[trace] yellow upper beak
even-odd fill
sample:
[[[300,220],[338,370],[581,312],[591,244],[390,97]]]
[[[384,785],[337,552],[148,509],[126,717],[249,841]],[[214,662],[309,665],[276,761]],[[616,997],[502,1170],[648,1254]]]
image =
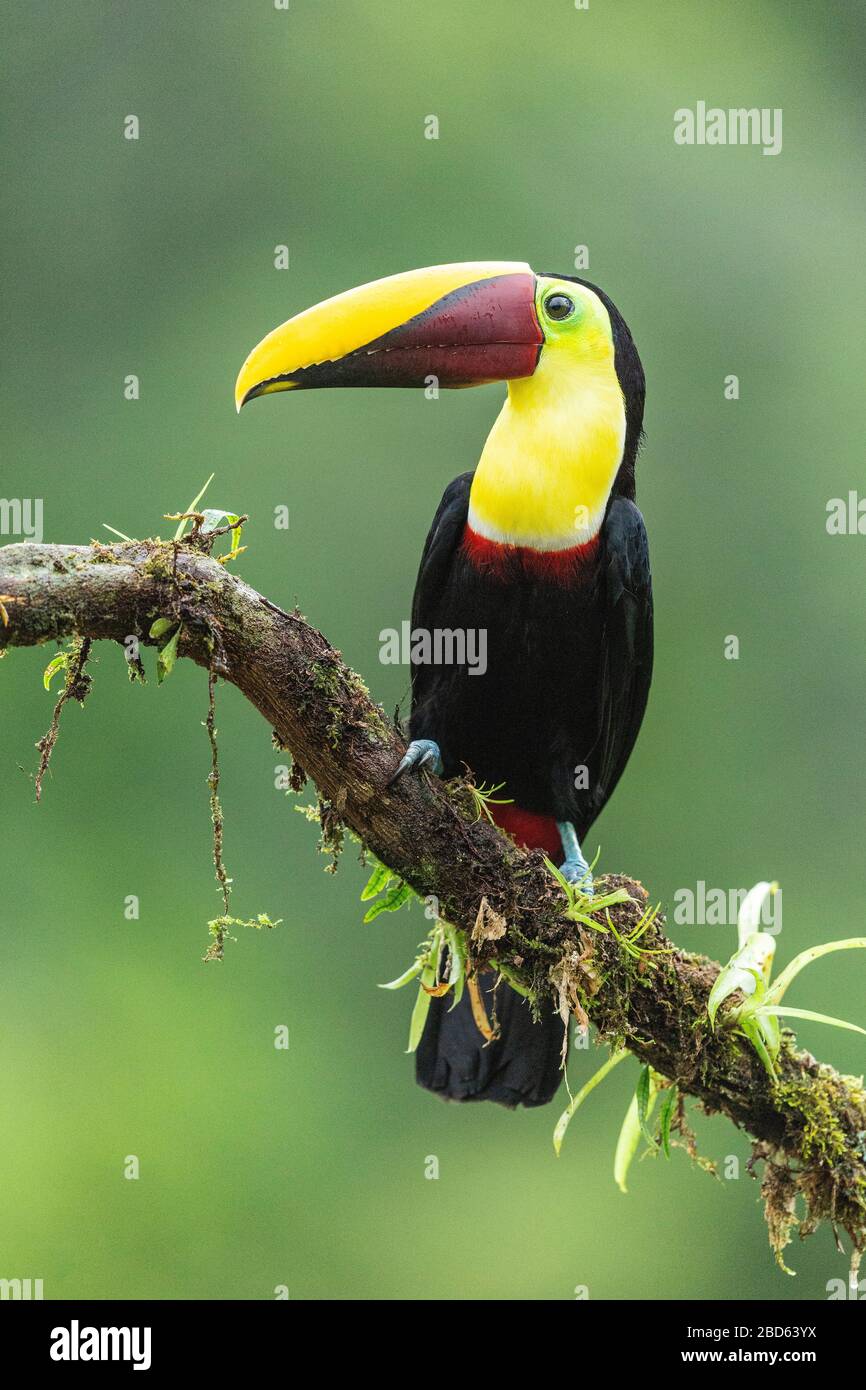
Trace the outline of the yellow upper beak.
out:
[[[257,396],[298,386],[337,385],[412,385],[423,366],[419,355],[426,352],[431,371],[443,366],[446,386],[532,374],[542,339],[534,309],[535,276],[524,262],[478,261],[418,269],[371,282],[328,299],[304,311],[272,331],[249,354],[238,375],[235,391],[236,409]],[[479,352],[495,347],[502,350],[487,362],[488,374],[485,378]],[[335,363],[345,363],[341,371],[328,373],[309,370]],[[386,345],[379,341],[394,333]]]

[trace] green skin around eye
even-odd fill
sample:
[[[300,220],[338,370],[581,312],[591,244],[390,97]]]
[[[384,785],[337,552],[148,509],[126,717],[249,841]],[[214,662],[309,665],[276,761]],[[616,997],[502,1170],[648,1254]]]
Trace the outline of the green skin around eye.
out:
[[[573,287],[544,281],[539,286],[536,304],[540,319],[554,329],[567,329],[578,323],[583,317],[584,306],[580,297],[573,293]],[[548,312],[546,307],[549,301],[562,297],[568,300],[575,307],[564,317],[558,317]]]
[[[547,342],[551,344],[558,342],[562,345],[584,343],[589,345],[599,339],[612,343],[612,332],[609,317],[602,303],[591,289],[574,283],[542,277],[538,282],[536,293],[536,311]],[[574,307],[565,319],[557,319],[547,312],[546,305],[549,300],[562,295],[573,303]]]

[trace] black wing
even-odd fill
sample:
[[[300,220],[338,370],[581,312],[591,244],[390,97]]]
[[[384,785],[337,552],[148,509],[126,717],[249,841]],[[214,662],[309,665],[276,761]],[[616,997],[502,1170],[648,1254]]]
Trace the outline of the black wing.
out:
[[[435,628],[438,609],[467,520],[471,485],[474,474],[470,471],[461,475],[448,485],[440,502],[424,546],[412,603],[412,628]],[[413,708],[410,723],[411,738],[435,737],[436,733],[425,726],[425,711],[439,678],[439,668],[432,665],[412,665]]]
[[[621,497],[613,500],[603,527],[605,607],[599,698],[600,720],[599,736],[590,759],[590,784],[593,792],[591,821],[599,814],[612,793],[628,761],[644,715],[651,682],[653,659],[653,608],[650,564],[646,531],[641,513],[632,501]]]

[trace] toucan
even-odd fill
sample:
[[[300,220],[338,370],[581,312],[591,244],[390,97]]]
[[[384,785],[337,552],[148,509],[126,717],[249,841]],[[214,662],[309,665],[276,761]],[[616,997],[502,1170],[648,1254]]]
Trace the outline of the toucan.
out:
[[[259,396],[310,388],[391,386],[433,390],[505,381],[508,393],[474,470],[463,472],[446,487],[424,546],[412,606],[412,630],[485,633],[484,673],[465,664],[414,664],[408,748],[394,775],[412,770],[452,777],[470,770],[478,785],[498,790],[487,804],[500,827],[523,847],[542,849],[580,891],[592,895],[592,875],[583,848],[588,831],[610,797],[631,753],[646,707],[652,672],[653,608],[647,534],[635,500],[635,465],[641,439],[645,391],[644,371],[628,326],[608,295],[585,279],[532,271],[526,262],[490,261],[440,265],[380,279],[316,304],[270,332],[246,358],[235,385],[237,409]],[[433,998],[415,1063],[418,1083],[450,1101],[490,1100],[509,1107],[544,1105],[558,1089],[565,1046],[564,1023],[551,1009],[535,1021],[528,1001],[489,971],[455,1007],[448,998]]]

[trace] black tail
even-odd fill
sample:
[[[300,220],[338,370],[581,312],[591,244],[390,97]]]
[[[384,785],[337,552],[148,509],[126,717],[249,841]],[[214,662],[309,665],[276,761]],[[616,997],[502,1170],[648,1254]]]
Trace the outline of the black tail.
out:
[[[486,1042],[474,1021],[468,989],[455,1008],[451,997],[432,997],[425,1029],[416,1054],[416,1078],[419,1085],[447,1099],[461,1102],[487,1100],[509,1107],[546,1105],[560,1087],[564,1024],[547,1004],[539,1022],[534,1022],[528,1001],[502,982],[493,994],[497,974],[489,972],[477,976],[481,994],[489,1020],[495,1018],[500,1032],[496,1041]]]

